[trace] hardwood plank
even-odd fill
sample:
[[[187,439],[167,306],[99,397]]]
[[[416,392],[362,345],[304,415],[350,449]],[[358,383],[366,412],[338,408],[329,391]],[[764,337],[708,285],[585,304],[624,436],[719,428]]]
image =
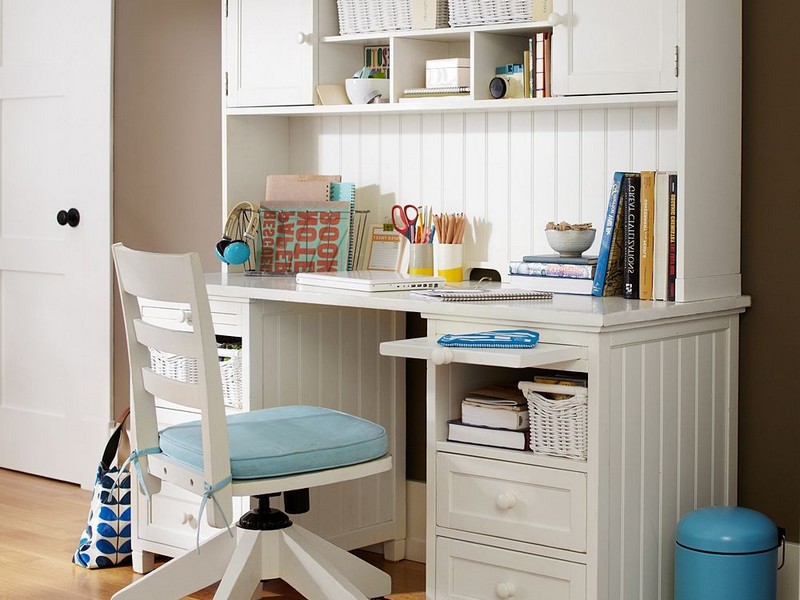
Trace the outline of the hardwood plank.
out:
[[[75,485],[12,471],[0,469],[0,600],[48,600],[55,597],[61,600],[106,600],[114,593],[139,577],[129,566],[97,570],[88,570],[73,564],[71,558],[86,522],[91,494]],[[425,565],[411,561],[389,562],[375,552],[355,551],[357,555],[389,573],[393,581],[393,594],[389,597],[395,600],[424,600]],[[267,583],[262,597],[274,600],[301,600],[302,596],[281,580]],[[216,585],[186,597],[190,600],[212,600]],[[165,559],[157,559],[158,565]]]

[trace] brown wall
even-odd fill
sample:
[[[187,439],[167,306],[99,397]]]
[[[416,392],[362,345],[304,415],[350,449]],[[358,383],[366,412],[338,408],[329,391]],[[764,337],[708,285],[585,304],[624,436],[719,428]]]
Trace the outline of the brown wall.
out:
[[[800,119],[798,113],[800,55],[797,26],[800,21],[800,3],[775,0],[757,2],[744,0],[742,199],[742,258],[743,292],[752,296],[752,306],[741,320],[740,389],[739,504],[762,511],[788,530],[788,539],[797,542],[800,537],[800,396],[795,378],[800,372],[800,317],[795,304],[800,296],[800,266],[794,259],[798,251],[800,216]]]
[[[739,504],[760,510],[789,530],[789,539],[798,542],[800,525],[800,395],[794,389],[800,333],[800,320],[793,306],[800,287],[794,277],[800,269],[794,262],[800,217],[800,126],[795,105],[800,96],[796,23],[800,22],[800,4],[768,0],[758,3],[744,0],[744,91],[743,95],[742,262],[744,292],[752,296],[753,306],[741,320]],[[199,250],[208,269],[218,268],[211,250],[220,230],[221,150],[219,84],[219,8],[217,0],[116,0],[115,115],[115,238],[144,249],[172,251]],[[409,411],[409,431],[424,432],[424,415],[416,401]],[[424,454],[409,454],[409,476],[424,478]],[[116,369],[118,399],[127,397],[127,375]],[[424,448],[418,439],[410,439],[409,448]]]
[[[221,203],[221,3],[216,0],[115,0],[114,112],[114,239],[137,249],[167,252],[199,251],[206,271],[220,269],[212,248],[221,235],[222,212]],[[128,403],[128,377],[122,320],[117,309],[114,327],[115,368],[114,373],[115,403],[118,409]]]

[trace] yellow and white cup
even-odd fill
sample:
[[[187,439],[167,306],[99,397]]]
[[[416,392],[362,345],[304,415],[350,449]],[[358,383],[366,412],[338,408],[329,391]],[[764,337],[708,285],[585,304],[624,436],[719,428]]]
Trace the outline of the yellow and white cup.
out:
[[[438,244],[437,248],[437,257],[436,274],[445,278],[447,282],[461,282],[463,279],[463,244]]]
[[[409,244],[409,254],[408,273],[412,275],[425,275],[429,276],[434,274],[433,248],[433,244],[427,243],[422,243],[418,244]]]

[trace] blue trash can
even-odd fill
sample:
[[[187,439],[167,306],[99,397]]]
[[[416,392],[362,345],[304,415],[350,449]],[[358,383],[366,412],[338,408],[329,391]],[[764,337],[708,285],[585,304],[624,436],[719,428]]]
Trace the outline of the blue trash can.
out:
[[[675,566],[675,600],[776,600],[776,593],[778,561],[778,550],[783,543],[784,533],[766,516],[756,511],[740,507],[708,507],[689,513],[680,520],[677,528]]]

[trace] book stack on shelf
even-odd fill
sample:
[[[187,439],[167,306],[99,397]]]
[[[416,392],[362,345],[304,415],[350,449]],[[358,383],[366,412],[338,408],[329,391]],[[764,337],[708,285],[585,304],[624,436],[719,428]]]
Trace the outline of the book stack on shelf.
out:
[[[592,295],[592,286],[598,260],[597,255],[583,255],[576,257],[567,257],[558,254],[526,255],[522,261],[509,261],[509,281],[515,286],[549,292],[588,295]]]
[[[551,77],[551,63],[550,59],[551,37],[551,32],[537,32],[534,37],[528,39],[529,47],[523,54],[524,75],[523,79],[524,91],[523,98],[540,98],[551,97],[550,81]]]
[[[616,172],[612,183],[602,235],[592,292],[596,296],[608,296],[621,295],[627,299],[675,301],[677,242],[677,173],[667,171],[642,171],[638,172]]]
[[[467,394],[461,405],[461,418],[448,421],[448,440],[498,447],[522,450],[530,449],[530,435],[528,407],[526,398],[516,384],[495,384],[476,389]]]

